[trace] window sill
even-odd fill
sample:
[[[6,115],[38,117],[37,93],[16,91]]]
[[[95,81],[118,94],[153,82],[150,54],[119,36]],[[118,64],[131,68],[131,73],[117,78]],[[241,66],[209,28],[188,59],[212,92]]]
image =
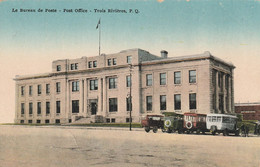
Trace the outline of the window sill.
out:
[[[189,83],[189,85],[197,85],[197,83]]]
[[[193,113],[197,113],[197,110],[195,109],[190,109],[190,112]]]

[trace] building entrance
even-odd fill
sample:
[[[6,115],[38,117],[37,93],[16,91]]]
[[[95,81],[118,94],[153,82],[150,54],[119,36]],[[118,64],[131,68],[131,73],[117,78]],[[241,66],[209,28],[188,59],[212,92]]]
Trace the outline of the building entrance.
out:
[[[97,99],[92,99],[88,101],[90,102],[89,103],[90,111],[91,115],[96,115],[97,114],[97,110],[98,106]]]

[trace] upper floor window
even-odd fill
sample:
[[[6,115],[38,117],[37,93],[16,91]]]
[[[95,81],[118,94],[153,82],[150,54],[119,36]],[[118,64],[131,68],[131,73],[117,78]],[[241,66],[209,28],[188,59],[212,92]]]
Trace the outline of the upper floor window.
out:
[[[174,84],[181,84],[181,72],[179,71],[175,72],[174,73]]]
[[[174,109],[177,110],[181,110],[181,95],[179,94],[175,94],[174,97]]]
[[[126,76],[126,86],[129,87],[131,86],[131,77],[130,76]]]
[[[110,66],[111,66],[112,62],[111,59],[107,59],[107,65]]]
[[[37,89],[38,87],[38,95],[40,95],[42,93],[41,86],[42,85],[38,85]]]
[[[75,63],[75,70],[79,69],[78,68],[78,63]]]
[[[50,84],[46,84],[46,94],[49,94],[50,92]]]
[[[196,83],[196,70],[190,70],[189,73],[189,83]]]
[[[59,93],[61,91],[60,82],[56,82],[56,92]]]
[[[71,70],[74,70],[75,68],[75,64],[71,64]]]
[[[192,109],[196,109],[196,93],[191,93],[193,94],[189,94],[189,108]]]
[[[160,73],[160,85],[166,85],[166,73]]]
[[[117,59],[115,58],[113,58],[113,65],[116,65],[117,63]]]
[[[93,66],[94,68],[97,67],[97,61],[93,61]]]
[[[90,90],[98,90],[98,80],[96,79],[94,80],[90,80]]]
[[[79,113],[79,100],[72,100],[72,113]]]
[[[91,61],[89,62],[88,63],[88,68],[92,68],[92,61]]]
[[[21,86],[21,96],[25,95],[24,94],[25,88],[24,86]]]
[[[72,90],[73,92],[78,91],[79,91],[79,81],[75,81],[73,82],[72,83]]]
[[[57,65],[56,67],[56,71],[61,71],[61,65]]]
[[[146,77],[146,86],[152,86],[152,74],[147,74]]]
[[[109,112],[116,112],[118,107],[117,104],[117,98],[109,98]]]
[[[132,63],[132,56],[127,56],[127,63],[130,64]]]
[[[109,89],[113,89],[117,88],[117,78],[109,78]]]
[[[32,93],[32,88],[34,87],[30,86],[29,87],[29,94],[31,97]]]

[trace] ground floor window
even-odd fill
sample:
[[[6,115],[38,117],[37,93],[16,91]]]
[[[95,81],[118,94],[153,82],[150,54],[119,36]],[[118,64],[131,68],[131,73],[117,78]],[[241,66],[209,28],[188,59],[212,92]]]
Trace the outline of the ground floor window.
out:
[[[73,120],[69,119],[69,123],[73,122],[71,121]]]
[[[45,120],[45,123],[48,124],[49,122],[49,120]]]
[[[181,95],[179,94],[175,94],[174,97],[174,109],[177,110],[181,110]]]
[[[41,120],[37,120],[37,123],[41,123]]]
[[[28,123],[32,123],[32,120],[28,120]]]
[[[193,94],[189,94],[189,103],[190,109],[196,109],[196,93],[191,93]]]
[[[106,120],[107,123],[110,123],[110,119],[108,117]]]
[[[20,120],[20,123],[24,123],[24,120]]]
[[[161,95],[160,98],[160,110],[166,110],[166,95]]]
[[[112,123],[115,123],[116,121],[115,117],[114,119],[113,117],[111,120]]]
[[[109,98],[109,112],[117,112],[117,107],[118,109],[117,102],[117,98]]]
[[[72,113],[79,113],[79,100],[72,100]]]
[[[146,110],[148,111],[152,111],[152,96],[146,96]]]
[[[130,122],[130,118],[126,118],[126,123],[129,123]],[[132,122],[132,121],[131,120],[131,122]]]
[[[60,119],[56,119],[55,122],[57,124],[61,123],[60,122]]]

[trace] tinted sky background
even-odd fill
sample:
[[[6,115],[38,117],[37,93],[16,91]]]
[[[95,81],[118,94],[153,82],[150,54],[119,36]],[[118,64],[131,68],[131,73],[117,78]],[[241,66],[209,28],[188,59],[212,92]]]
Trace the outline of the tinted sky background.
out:
[[[125,49],[140,48],[148,51],[153,54],[159,55],[162,49],[167,50],[170,57],[197,54],[208,50],[215,56],[232,63],[236,66],[235,73],[235,102],[260,102],[260,33],[260,0],[171,0],[165,0],[161,2],[154,0],[97,0],[73,1],[56,0],[52,1],[28,0],[21,1],[9,0],[0,1],[0,113],[0,122],[13,122],[15,110],[15,83],[12,79],[17,75],[51,72],[51,61],[58,59],[67,59],[79,58],[83,56],[98,56],[98,32],[96,28],[97,22],[101,17],[101,52],[106,54],[118,52]],[[90,13],[66,13],[62,12],[52,13],[30,13],[12,12],[12,8],[23,9],[55,9],[63,11],[63,9],[86,9],[93,11]],[[94,9],[122,9],[126,10],[133,9],[138,9],[140,14],[94,13]]]

